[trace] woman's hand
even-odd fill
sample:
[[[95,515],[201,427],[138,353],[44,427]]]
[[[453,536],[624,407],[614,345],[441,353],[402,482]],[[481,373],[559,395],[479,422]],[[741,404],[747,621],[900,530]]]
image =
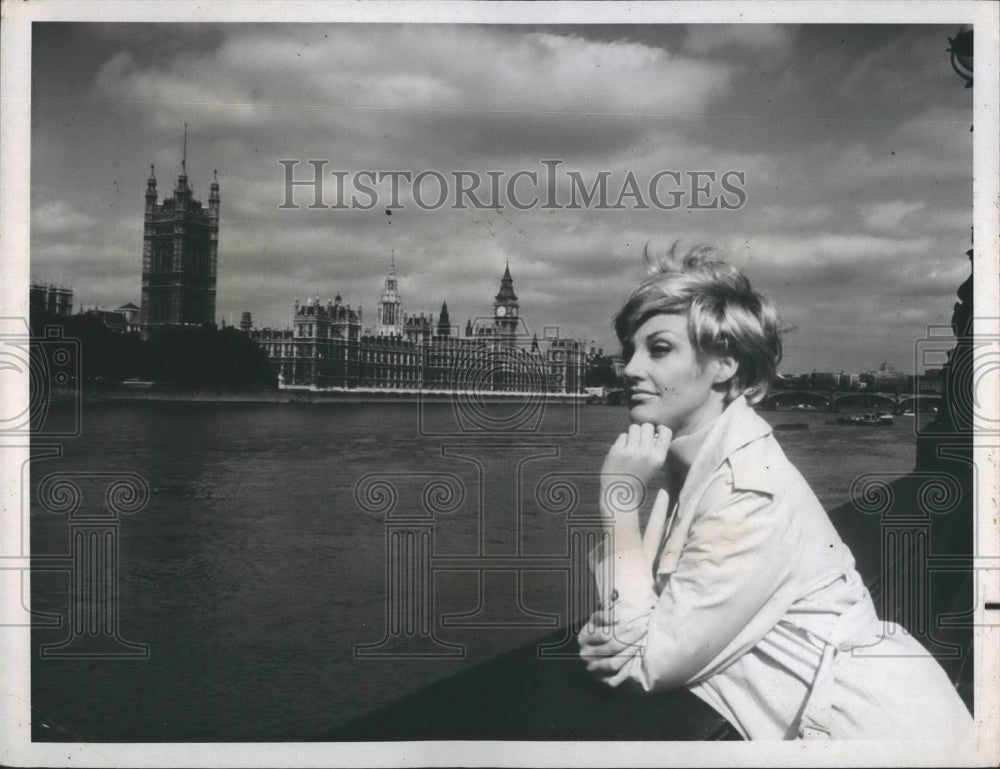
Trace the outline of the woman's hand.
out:
[[[627,617],[622,617],[618,606],[595,613],[579,633],[580,655],[586,664],[586,669],[600,679],[605,679],[615,675],[630,659],[641,652],[643,646],[642,642],[647,632],[648,611],[641,611]]]
[[[651,423],[644,423],[640,425],[632,424],[627,432],[621,434],[609,450],[602,467],[602,474],[626,474],[634,476],[644,483],[648,483],[664,464],[672,435],[670,429],[662,425],[655,426]]]
[[[601,513],[607,518],[623,512],[635,512],[645,495],[645,488],[664,464],[672,435],[670,429],[662,425],[655,426],[649,422],[640,425],[632,424],[627,433],[622,433],[609,450],[601,470]],[[628,500],[633,500],[635,504],[630,504]]]

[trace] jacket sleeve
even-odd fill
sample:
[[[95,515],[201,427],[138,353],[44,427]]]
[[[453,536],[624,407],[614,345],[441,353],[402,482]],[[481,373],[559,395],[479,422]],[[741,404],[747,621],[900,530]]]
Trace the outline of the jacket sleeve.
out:
[[[644,554],[637,512],[616,514],[614,526],[610,530],[606,529],[607,539],[595,548],[589,555],[589,565],[596,579],[598,596],[603,605],[620,600],[626,603],[644,606],[651,609],[658,598],[653,588],[652,565]]]
[[[652,606],[624,599],[615,616],[632,643],[618,654],[629,657],[626,663],[619,659],[608,665],[604,680],[613,687],[630,680],[647,691],[677,687],[702,680],[725,667],[752,648],[783,617],[789,603],[780,587],[787,582],[793,553],[789,552],[784,507],[776,504],[770,494],[748,489],[734,489],[732,472],[717,474],[700,501],[675,568]],[[581,644],[590,642],[586,628],[581,634]]]

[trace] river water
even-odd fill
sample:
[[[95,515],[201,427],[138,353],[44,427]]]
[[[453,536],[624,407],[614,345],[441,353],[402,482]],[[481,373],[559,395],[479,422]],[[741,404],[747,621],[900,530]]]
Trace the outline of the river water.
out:
[[[148,501],[117,522],[117,638],[149,648],[146,656],[52,657],[39,651],[67,639],[72,594],[68,570],[36,571],[32,580],[32,608],[63,617],[63,626],[32,631],[32,739],[62,741],[318,740],[339,724],[547,633],[575,618],[564,570],[568,523],[588,508],[593,474],[627,417],[623,408],[544,404],[545,420],[531,423],[508,409],[507,420],[475,420],[446,436],[438,427],[456,422],[450,404],[340,405],[302,404],[185,404],[118,402],[86,404],[81,436],[56,442],[63,455],[32,462],[31,544],[33,556],[69,553],[70,520],[40,502],[46,478],[73,477],[82,493],[82,511],[106,509],[105,486],[122,473],[149,487]],[[773,425],[795,422],[808,428],[778,432],[780,443],[829,509],[847,501],[852,481],[864,472],[907,473],[914,465],[914,417],[897,417],[893,427],[826,426],[826,413],[791,410],[761,413]],[[358,649],[399,652],[379,644],[387,632],[386,584],[392,579],[386,532],[394,526],[430,532],[433,556],[440,560],[429,589],[434,605],[425,613],[434,635],[430,652],[463,656],[359,656]],[[459,557],[554,558],[515,579],[513,570],[480,573],[446,561]]]

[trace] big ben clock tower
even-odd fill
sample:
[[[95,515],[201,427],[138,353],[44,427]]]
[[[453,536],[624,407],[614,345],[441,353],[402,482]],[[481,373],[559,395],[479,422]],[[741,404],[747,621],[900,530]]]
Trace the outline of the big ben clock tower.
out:
[[[513,289],[513,280],[510,273],[508,261],[501,283],[500,289],[494,300],[494,327],[498,333],[513,338],[518,328],[518,315],[519,305],[517,297]]]

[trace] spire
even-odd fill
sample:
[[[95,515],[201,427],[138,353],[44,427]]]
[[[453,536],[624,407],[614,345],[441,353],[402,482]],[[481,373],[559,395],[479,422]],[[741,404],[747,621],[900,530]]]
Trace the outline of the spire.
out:
[[[511,303],[517,301],[517,296],[513,288],[513,280],[509,268],[509,260],[508,258],[504,274],[501,280],[500,292],[495,296],[498,303]]]
[[[396,273],[395,272],[394,251],[394,247],[391,251],[390,272],[392,274]]]
[[[217,214],[220,202],[219,187],[217,172],[217,169],[213,169],[213,180],[210,185],[209,204],[210,211]]]
[[[442,304],[436,331],[437,337],[446,338],[450,337],[451,330],[450,325],[450,319],[446,301],[442,303]]]
[[[155,164],[150,164],[150,175],[147,180],[147,185],[145,193],[147,213],[152,211],[156,204],[157,196],[157,182],[155,176]]]
[[[174,191],[174,195],[178,208],[185,208],[187,205],[186,200],[190,198],[191,190],[188,184],[188,178],[186,174],[186,157],[187,135],[187,124],[184,122],[183,143],[181,172],[178,177],[176,186]]]

